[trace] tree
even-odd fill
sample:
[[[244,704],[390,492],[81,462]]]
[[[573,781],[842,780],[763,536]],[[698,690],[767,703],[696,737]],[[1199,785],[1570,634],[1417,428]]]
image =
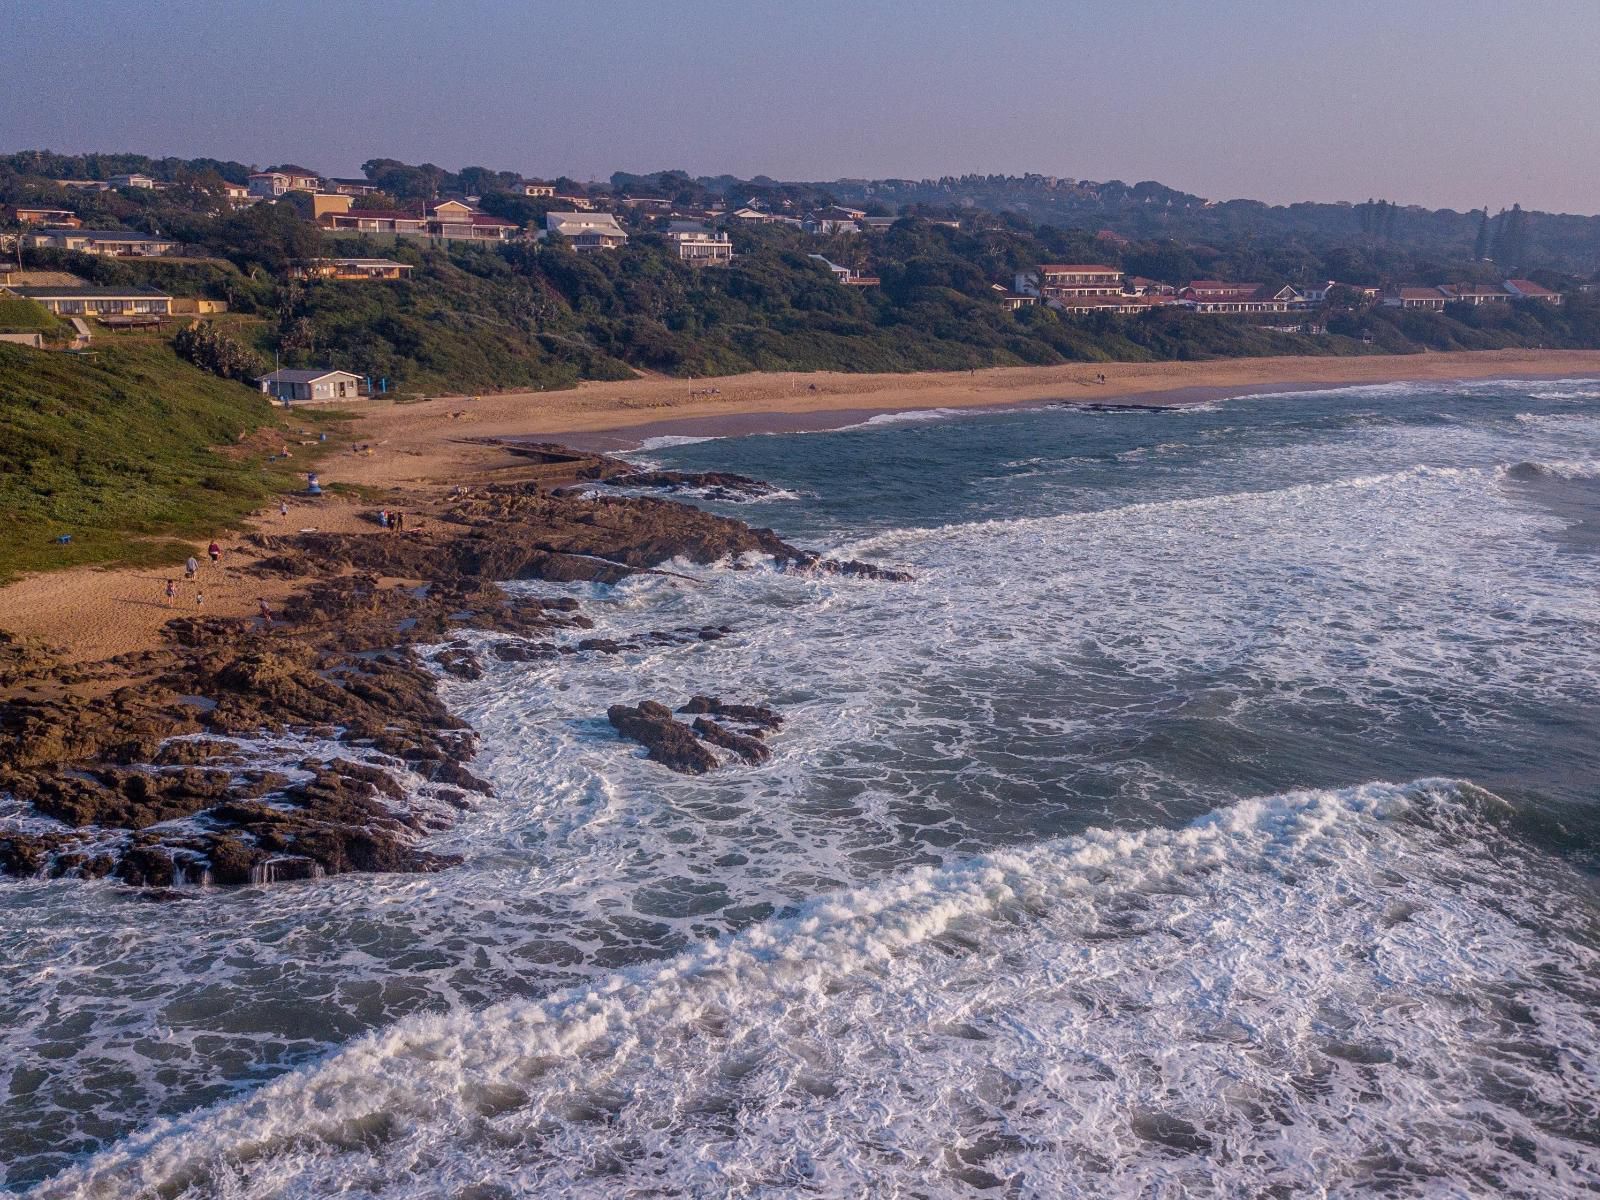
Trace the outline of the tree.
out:
[[[1483,261],[1488,258],[1490,245],[1490,229],[1488,212],[1486,205],[1480,212],[1480,220],[1474,248],[1473,256],[1476,261]]]

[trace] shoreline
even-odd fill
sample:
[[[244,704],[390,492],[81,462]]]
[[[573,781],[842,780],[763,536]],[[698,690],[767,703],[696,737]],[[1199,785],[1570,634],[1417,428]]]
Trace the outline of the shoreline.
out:
[[[1346,358],[1276,358],[992,368],[977,372],[897,374],[757,373],[693,381],[656,377],[609,383],[587,383],[565,392],[523,392],[364,404],[341,439],[370,446],[363,454],[335,450],[317,464],[326,484],[347,483],[366,490],[364,499],[289,497],[290,515],[282,519],[270,508],[249,516],[242,529],[221,538],[227,562],[248,557],[252,536],[289,534],[307,526],[344,533],[361,529],[386,495],[403,507],[438,496],[456,484],[475,486],[517,477],[530,465],[512,447],[545,440],[590,453],[632,452],[649,437],[719,437],[836,430],[887,415],[947,409],[953,413],[1022,411],[1050,404],[1167,407],[1302,390],[1390,383],[1600,378],[1600,351],[1503,350]],[[36,573],[0,586],[0,630],[71,647],[75,658],[102,658],[161,645],[163,624],[192,602],[185,592],[176,611],[162,607],[159,592],[168,569],[95,566]],[[287,595],[280,582],[230,576],[206,590],[206,615],[237,618],[253,615],[258,595],[277,603]]]
[[[1514,349],[1348,357],[1286,357],[1185,361],[1090,363],[905,374],[757,373],[692,380],[653,376],[618,382],[589,382],[561,392],[516,392],[381,402],[358,410],[361,436],[382,452],[336,477],[371,486],[460,478],[508,464],[483,448],[484,441],[503,439],[558,442],[587,450],[616,452],[653,436],[725,436],[834,429],[891,413],[942,409],[1002,411],[1055,403],[1193,404],[1273,392],[1392,383],[1600,377],[1600,351]]]

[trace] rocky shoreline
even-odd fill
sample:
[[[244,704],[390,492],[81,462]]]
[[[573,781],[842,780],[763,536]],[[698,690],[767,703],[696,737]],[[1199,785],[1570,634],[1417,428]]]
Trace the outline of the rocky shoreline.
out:
[[[261,556],[249,570],[295,587],[271,622],[178,617],[167,623],[164,646],[91,664],[66,664],[53,649],[0,633],[0,875],[115,879],[159,898],[183,896],[184,885],[264,883],[354,871],[434,871],[454,864],[419,844],[491,793],[467,766],[477,749],[476,733],[448,712],[437,694],[439,672],[471,680],[484,669],[462,630],[500,633],[488,651],[501,660],[530,661],[724,637],[727,626],[653,631],[631,642],[572,636],[593,626],[574,600],[509,596],[499,581],[614,582],[672,561],[739,566],[754,556],[785,570],[834,572],[890,581],[907,577],[862,563],[836,562],[785,543],[776,533],[666,499],[610,492],[614,487],[747,496],[764,485],[741,477],[642,472],[627,462],[548,445],[506,446],[530,464],[523,478],[404,497],[411,530],[250,536]],[[613,706],[611,723],[674,769],[709,770],[725,762],[758,762],[770,753],[761,739],[781,721],[767,710],[697,696],[684,707],[693,724],[677,721],[665,705]]]

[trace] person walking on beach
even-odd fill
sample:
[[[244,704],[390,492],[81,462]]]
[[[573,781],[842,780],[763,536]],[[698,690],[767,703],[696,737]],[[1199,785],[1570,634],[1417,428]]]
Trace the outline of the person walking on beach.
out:
[[[208,554],[212,563],[215,564],[219,563],[222,551],[220,545],[213,538],[208,547]]]
[[[177,592],[177,585],[175,579],[170,578],[166,580],[164,591],[166,607],[171,607],[175,599]]]
[[[196,608],[199,609],[203,608],[204,599],[203,592],[197,590],[195,596]]]
[[[199,564],[195,557],[192,555],[187,558],[185,565],[186,578],[192,581],[195,577],[197,573]]]
[[[280,500],[280,517],[287,517],[289,512],[286,501],[284,500]]]

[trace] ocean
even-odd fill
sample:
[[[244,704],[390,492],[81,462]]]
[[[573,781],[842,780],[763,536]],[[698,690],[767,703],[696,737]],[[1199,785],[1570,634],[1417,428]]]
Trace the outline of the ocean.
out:
[[[1567,381],[1384,385],[1239,398],[1170,412],[1090,412],[1068,407],[881,417],[832,433],[652,441],[635,456],[672,469],[742,471],[782,489],[755,503],[700,502],[824,551],[912,571],[908,585],[713,566],[605,585],[515,585],[580,598],[600,637],[689,625],[732,625],[725,640],[542,663],[499,663],[442,694],[484,737],[476,765],[497,794],[429,844],[466,862],[433,876],[346,876],[148,904],[107,883],[27,882],[0,885],[0,1182],[38,1197],[1028,1197],[1570,1196],[1600,1191],[1600,383]],[[768,763],[685,778],[647,761],[606,724],[607,705],[700,694],[773,706],[787,718]]]

